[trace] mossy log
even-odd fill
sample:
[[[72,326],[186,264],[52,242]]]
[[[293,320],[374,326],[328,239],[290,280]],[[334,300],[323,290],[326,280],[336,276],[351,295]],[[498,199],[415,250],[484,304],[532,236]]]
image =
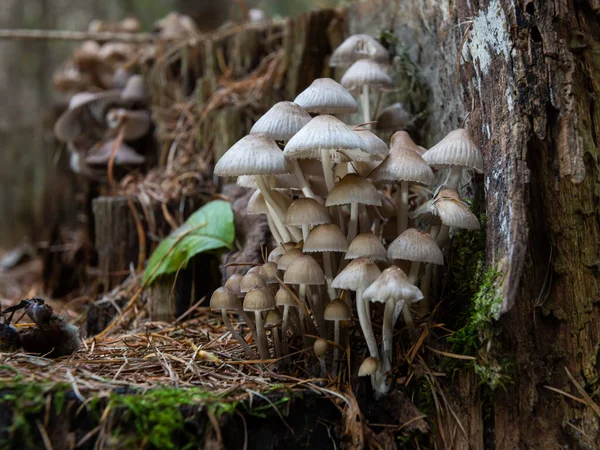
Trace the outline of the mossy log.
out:
[[[494,331],[493,347],[500,346],[511,363],[511,383],[481,399],[477,378],[467,374],[458,377],[456,413],[462,424],[453,441],[454,448],[470,449],[561,448],[596,448],[600,445],[599,420],[591,404],[576,403],[546,386],[581,396],[566,370],[587,393],[597,392],[600,373],[597,365],[600,337],[600,263],[600,172],[599,129],[600,67],[600,1],[565,2],[556,0],[461,0],[451,1],[424,0],[419,2],[364,2],[348,12],[351,31],[378,32],[387,28],[402,44],[401,50],[421,68],[421,75],[431,91],[427,132],[431,143],[465,122],[483,150],[485,162],[485,178],[476,183],[484,192],[487,221],[487,264],[502,273],[498,289],[503,314]]]

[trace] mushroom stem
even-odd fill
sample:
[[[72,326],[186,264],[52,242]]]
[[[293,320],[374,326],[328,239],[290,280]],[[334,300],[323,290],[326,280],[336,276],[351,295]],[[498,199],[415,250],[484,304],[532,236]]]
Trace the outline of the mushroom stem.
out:
[[[332,191],[330,190],[333,189],[335,182],[329,153],[329,149],[321,149],[321,161],[324,175],[328,191]]]
[[[362,88],[361,97],[361,107],[363,115],[363,122],[366,123],[371,121],[370,113],[369,88],[369,87],[366,83]],[[370,130],[370,125],[367,125],[366,128]]]
[[[405,322],[407,327],[410,331],[412,336],[416,333],[413,331],[416,329],[415,328],[411,312],[408,303],[405,303],[403,306],[402,311]]]
[[[300,313],[301,331],[305,348],[307,348],[311,345],[306,335],[306,321],[309,319],[306,317],[302,308],[299,308]],[[300,284],[298,290],[298,297],[302,303],[306,306],[307,305],[306,292],[306,285]]]
[[[320,364],[321,376],[322,378],[326,378],[327,376],[326,361],[324,356],[320,356],[319,358]]]
[[[258,339],[257,343],[260,353],[261,359],[266,360],[271,358],[269,350],[267,343],[265,331],[264,326],[264,322],[260,311],[255,311],[255,317],[257,332]]]
[[[295,175],[299,183],[300,183],[301,189],[305,197],[315,199],[316,197],[311,188],[309,184],[303,174],[297,160],[292,160],[292,163],[294,170]]]
[[[334,324],[334,340],[335,344],[333,352],[332,369],[332,374],[334,378],[337,376],[338,368],[339,353],[340,335],[340,321],[335,319]]]
[[[410,283],[414,284],[417,282],[419,273],[420,265],[420,261],[412,261],[408,277],[410,282]]]
[[[300,231],[292,228],[288,229],[283,222],[283,218],[285,214],[281,205],[277,203],[273,196],[272,197],[271,189],[263,176],[256,175],[255,178],[257,185],[266,202],[268,207],[272,208],[273,213],[271,217],[278,228],[282,238],[287,239],[287,237],[291,235],[296,242],[301,239]]]
[[[442,224],[440,228],[439,233],[436,238],[436,242],[440,248],[444,247],[449,240],[449,232],[450,228],[448,225]]]
[[[270,230],[277,243],[281,243],[284,242],[280,233],[278,229],[272,219],[271,214],[266,214],[269,227]]]
[[[275,354],[277,358],[281,358],[282,356],[282,349],[281,342],[278,328],[275,324],[272,329],[273,338],[275,350]]]
[[[222,318],[225,325],[231,334],[242,346],[247,357],[252,359],[256,356],[245,340],[236,332],[231,323],[225,309],[222,309]]]
[[[277,215],[272,205],[267,202],[266,204],[268,212],[267,217],[271,217],[273,223],[281,240],[280,242],[285,242],[292,239],[287,229],[283,223],[279,220]]]
[[[401,181],[399,187],[396,192],[397,220],[397,230],[398,236],[407,229],[408,223],[408,191],[409,185],[408,181]]]
[[[446,188],[451,189],[458,189],[462,173],[462,168],[459,166],[451,166],[448,176],[444,184],[445,184]]]
[[[382,334],[382,347],[383,369],[383,373],[387,372],[391,369],[393,353],[393,341],[392,336],[394,324],[393,317],[396,303],[392,299],[388,299],[385,305]],[[402,301],[397,303],[403,303]]]
[[[289,319],[290,313],[290,305],[283,305],[283,311],[281,329],[282,336],[281,337],[282,347],[282,351],[284,356],[288,354],[289,352],[287,333],[287,327]]]
[[[362,330],[371,356],[379,360],[379,357],[376,339],[369,319],[367,313],[366,304],[363,298],[363,289],[356,290],[356,304],[359,321]]]
[[[241,303],[238,307],[238,312],[250,330],[252,335],[255,342],[258,342],[258,339],[255,324],[247,313],[247,312],[243,310]]]
[[[302,224],[302,236],[305,243],[306,241],[310,231],[310,226],[307,224]]]
[[[333,276],[333,268],[332,263],[331,256],[330,252],[322,252],[323,256],[323,260],[325,275],[327,286],[328,293],[330,298],[330,300],[334,300],[337,296],[336,290],[331,287],[332,282],[334,277]]]
[[[359,223],[360,233],[366,233],[370,232],[370,222],[366,208],[366,206],[360,203],[359,208]]]
[[[309,290],[307,286],[307,289],[310,294],[311,301],[312,307],[312,311],[315,322],[317,326],[317,330],[320,336],[326,339],[327,337],[327,325],[324,319],[324,307],[323,302],[320,295],[314,295],[314,291],[311,289]]]
[[[358,221],[358,206],[359,206],[357,202],[351,202],[350,220],[348,230],[347,238],[350,243],[357,235]]]

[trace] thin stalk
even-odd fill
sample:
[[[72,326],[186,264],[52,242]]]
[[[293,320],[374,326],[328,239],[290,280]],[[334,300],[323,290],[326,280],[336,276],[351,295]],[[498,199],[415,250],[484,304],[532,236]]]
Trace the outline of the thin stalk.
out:
[[[255,358],[255,354],[247,343],[235,330],[230,321],[225,309],[222,309],[222,318],[225,325],[231,334],[242,346],[247,357],[252,359]]]
[[[363,115],[363,122],[366,123],[371,121],[370,112],[369,87],[369,86],[365,84],[362,88],[361,97],[361,107]],[[371,128],[369,124],[365,128],[370,129]]]
[[[320,295],[313,295],[314,291],[307,286],[307,290],[310,294],[311,299],[313,316],[315,320],[317,327],[319,335],[325,339],[327,338],[327,324],[324,318],[324,307],[322,299]]]
[[[319,358],[320,364],[321,376],[322,378],[326,378],[327,376],[326,361],[324,356],[320,356]]]
[[[255,342],[258,342],[258,339],[255,324],[247,313],[247,312],[243,310],[242,304],[238,304],[238,312],[250,330],[252,335]]]
[[[408,181],[401,181],[399,187],[396,192],[397,221],[397,231],[399,235],[407,229],[408,223],[408,193],[409,185]]]
[[[316,197],[311,188],[308,182],[304,176],[299,165],[297,160],[292,160],[292,163],[294,170],[295,175],[301,187],[303,193],[305,197],[315,199]]]
[[[462,173],[462,168],[458,166],[451,166],[448,176],[444,184],[445,184],[446,188],[451,189],[458,189]]]
[[[321,149],[321,159],[323,171],[328,191],[330,191],[333,189],[335,182],[329,153],[329,149]]]
[[[333,267],[331,257],[331,252],[322,252],[323,256],[323,261],[328,294],[331,300],[333,300],[337,297],[337,293],[335,289],[331,287],[332,282],[334,277],[333,276]]]
[[[350,219],[347,237],[349,243],[355,238],[357,234],[358,222],[358,206],[359,206],[357,202],[352,202],[351,204]]]
[[[257,345],[260,353],[261,359],[265,360],[270,359],[271,355],[267,343],[266,336],[264,326],[264,321],[260,311],[255,311],[255,317],[258,339]]]
[[[310,341],[306,335],[306,323],[309,319],[304,313],[300,307],[299,310],[300,314],[301,330],[303,338],[304,347],[307,348],[311,345]],[[306,292],[306,285],[300,284],[298,290],[298,297],[302,303],[306,306],[307,305]]]
[[[395,308],[395,304],[399,303],[403,303],[402,301],[398,302],[394,302],[392,299],[388,299],[385,305],[382,334],[382,347],[383,369],[383,374],[391,370],[393,354],[393,341],[392,336],[394,324],[393,321],[393,315]]]
[[[408,277],[411,284],[416,284],[418,278],[420,266],[420,261],[412,261]]]
[[[282,347],[278,329],[277,326],[273,326],[272,330],[273,338],[275,349],[275,354],[277,358],[281,358],[282,356]]]
[[[370,320],[367,315],[367,311],[366,304],[363,299],[363,289],[356,290],[356,304],[359,321],[362,330],[371,356],[379,360],[379,356],[376,339],[371,325]]]
[[[291,235],[296,242],[301,239],[301,234],[299,230],[292,228],[288,228],[284,225],[283,218],[285,216],[285,212],[280,204],[276,202],[271,192],[271,189],[263,176],[256,175],[255,178],[257,185],[266,202],[268,207],[270,206],[273,210],[273,215],[272,219],[277,226],[280,232],[282,238],[286,238]]]
[[[266,214],[267,220],[269,227],[270,230],[277,243],[281,243],[284,242],[280,233],[278,229],[272,219],[271,214]]]
[[[449,232],[450,228],[448,225],[442,224],[440,228],[439,234],[437,236],[435,240],[439,247],[442,248],[448,243],[449,239]]]
[[[360,203],[359,208],[359,225],[360,233],[367,233],[371,231],[370,220],[368,216],[367,210],[365,205]]]
[[[307,224],[302,224],[302,236],[305,243],[306,241],[310,231],[310,226]]]
[[[405,302],[402,311],[405,322],[410,334],[413,339],[416,337],[416,333],[414,324],[411,312],[409,306],[408,302]]]
[[[283,240],[280,242],[286,242],[289,240],[293,240],[288,230],[282,221],[278,220],[278,217],[272,205],[267,202],[266,204],[268,212],[267,216],[270,216],[273,221],[275,228],[279,234],[279,237]]]
[[[333,352],[332,369],[332,374],[334,378],[337,376],[338,368],[339,353],[340,335],[340,321],[336,320],[334,323],[334,340],[335,344]]]
[[[282,336],[281,335],[282,349],[283,355],[288,355],[289,351],[287,332],[287,327],[289,319],[290,307],[289,305],[283,305],[283,312],[281,328],[281,332]]]

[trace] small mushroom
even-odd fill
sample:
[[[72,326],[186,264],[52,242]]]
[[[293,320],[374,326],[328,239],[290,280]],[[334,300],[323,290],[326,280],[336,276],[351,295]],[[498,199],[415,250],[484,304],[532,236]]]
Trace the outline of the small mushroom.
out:
[[[350,309],[346,303],[338,299],[336,299],[328,304],[325,310],[324,316],[326,321],[334,321],[334,341],[336,345],[334,348],[333,356],[332,371],[334,377],[337,376],[337,370],[339,362],[340,331],[340,322],[350,320],[351,318],[351,313]]]
[[[251,359],[255,357],[254,353],[245,340],[236,332],[231,323],[227,314],[227,310],[237,311],[238,309],[239,301],[234,293],[225,287],[221,287],[215,290],[210,300],[210,308],[213,310],[217,310],[221,311],[222,318],[225,325],[231,334],[241,345],[245,352],[247,357]]]
[[[273,342],[275,350],[275,354],[277,358],[281,358],[283,356],[281,343],[281,339],[279,335],[279,331],[278,327],[282,324],[282,316],[279,310],[277,308],[269,311],[267,314],[265,321],[265,325],[271,328]]]
[[[328,351],[329,345],[326,339],[320,337],[315,340],[313,346],[313,350],[315,354],[319,360],[320,364],[321,375],[324,379],[327,375],[326,362],[325,355]]]
[[[245,295],[243,306],[244,310],[254,312],[258,341],[257,343],[262,360],[266,360],[270,358],[270,354],[267,343],[263,318],[261,313],[264,311],[269,311],[275,307],[275,302],[271,291],[265,286],[251,288]]]

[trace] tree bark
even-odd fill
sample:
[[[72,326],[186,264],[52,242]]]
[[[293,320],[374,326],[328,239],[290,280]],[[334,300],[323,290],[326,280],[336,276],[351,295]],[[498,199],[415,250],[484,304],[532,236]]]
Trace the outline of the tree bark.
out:
[[[590,408],[545,388],[550,386],[581,397],[565,371],[565,366],[591,396],[599,380],[598,354],[600,337],[598,300],[600,296],[600,228],[599,113],[597,102],[600,92],[600,1],[457,0],[453,2],[426,0],[417,5],[406,2],[388,6],[376,2],[358,7],[362,11],[350,13],[355,30],[368,30],[385,19],[404,45],[431,89],[427,135],[436,141],[467,118],[467,126],[484,153],[485,167],[484,183],[487,218],[487,263],[503,273],[503,282],[499,288],[503,299],[499,335],[504,350],[514,362],[513,383],[493,395],[492,435],[493,449],[537,448],[595,448],[600,443],[599,418]],[[461,414],[468,439],[461,432],[455,448],[492,448],[484,440],[483,418],[473,420],[472,414],[482,414],[475,388],[458,389],[473,396],[468,418]]]

